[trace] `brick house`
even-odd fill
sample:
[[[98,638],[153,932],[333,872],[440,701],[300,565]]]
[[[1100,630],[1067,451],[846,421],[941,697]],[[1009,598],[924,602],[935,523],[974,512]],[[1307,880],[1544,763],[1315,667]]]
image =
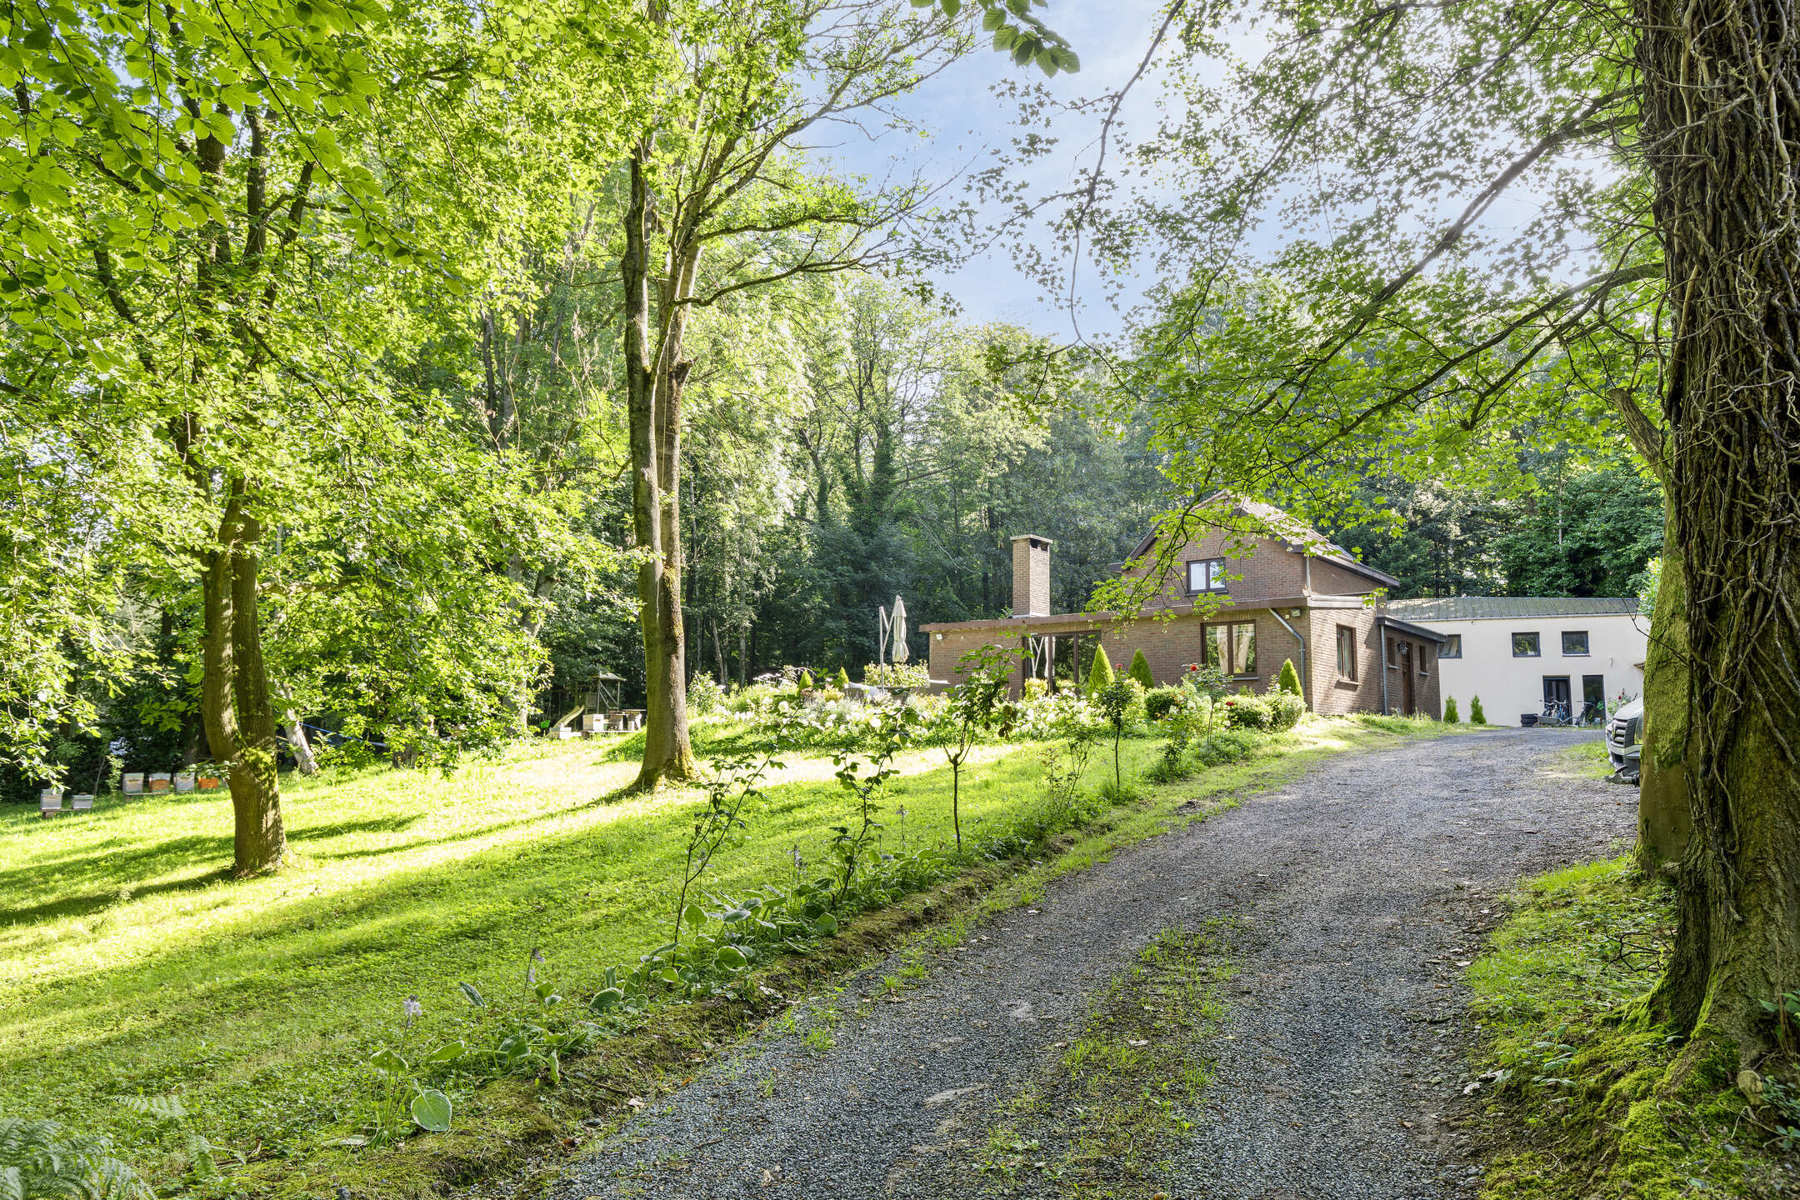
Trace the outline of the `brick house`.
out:
[[[922,625],[929,639],[931,677],[947,683],[960,677],[960,656],[983,645],[1017,646],[1025,656],[1015,683],[1015,695],[1026,679],[1083,680],[1098,642],[1115,664],[1127,664],[1141,648],[1158,684],[1177,682],[1190,662],[1221,664],[1233,684],[1260,693],[1271,687],[1285,659],[1294,659],[1309,708],[1321,714],[1368,712],[1440,715],[1437,654],[1445,636],[1388,613],[1384,593],[1399,581],[1364,564],[1305,524],[1269,504],[1216,496],[1205,507],[1229,503],[1228,521],[1179,546],[1162,545],[1154,532],[1135,546],[1124,570],[1142,582],[1147,597],[1136,614],[1122,621],[1113,613],[1054,614],[1049,611],[1052,542],[1034,534],[1012,538],[1014,611],[1009,617]]]

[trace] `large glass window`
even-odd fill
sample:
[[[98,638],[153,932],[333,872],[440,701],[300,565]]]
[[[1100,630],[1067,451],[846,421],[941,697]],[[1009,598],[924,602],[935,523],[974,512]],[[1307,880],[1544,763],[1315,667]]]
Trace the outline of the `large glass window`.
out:
[[[1565,631],[1561,633],[1562,653],[1566,656],[1589,656],[1589,636],[1587,631]]]
[[[1255,640],[1255,627],[1253,621],[1225,624],[1207,624],[1202,631],[1203,658],[1207,664],[1221,668],[1226,675],[1234,677],[1252,675],[1256,673]]]
[[[1223,558],[1206,559],[1187,562],[1187,589],[1190,594],[1205,592],[1222,591],[1226,589],[1225,562]]]
[[[1512,652],[1514,657],[1539,657],[1541,653],[1540,633],[1534,632],[1513,632],[1512,637]]]
[[[1358,665],[1355,627],[1340,625],[1336,627],[1337,673],[1342,678],[1353,681],[1358,678]]]

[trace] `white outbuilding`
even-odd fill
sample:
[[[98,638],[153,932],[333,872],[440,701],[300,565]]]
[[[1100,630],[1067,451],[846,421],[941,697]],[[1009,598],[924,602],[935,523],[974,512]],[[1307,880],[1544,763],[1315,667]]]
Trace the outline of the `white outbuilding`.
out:
[[[1438,651],[1441,697],[1446,703],[1454,697],[1463,720],[1469,719],[1471,698],[1479,696],[1488,723],[1499,725],[1532,724],[1553,713],[1567,720],[1600,724],[1611,711],[1641,695],[1649,626],[1636,598],[1568,597],[1458,597],[1389,601],[1387,610],[1394,616],[1444,635],[1447,641]]]

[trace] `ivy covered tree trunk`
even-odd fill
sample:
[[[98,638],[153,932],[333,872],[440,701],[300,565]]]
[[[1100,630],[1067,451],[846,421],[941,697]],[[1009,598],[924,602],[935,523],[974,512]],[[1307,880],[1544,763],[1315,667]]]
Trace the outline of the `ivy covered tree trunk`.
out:
[[[1645,874],[1654,874],[1681,859],[1693,828],[1686,780],[1689,708],[1685,580],[1672,517],[1668,520],[1662,568],[1651,620],[1645,668],[1640,764],[1639,831],[1636,858]]]
[[[259,523],[245,512],[245,485],[236,481],[230,490],[216,546],[207,555],[202,576],[203,626],[201,711],[209,745],[226,769],[234,813],[234,872],[242,876],[279,867],[286,851],[276,760],[277,734],[262,652],[258,615],[256,542],[260,532]]]
[[[1761,1004],[1800,987],[1800,608],[1800,271],[1800,48],[1800,29],[1785,6],[1765,0],[1695,7],[1670,0],[1637,0],[1638,64],[1644,91],[1643,142],[1654,185],[1655,226],[1663,243],[1673,327],[1665,400],[1675,549],[1683,556],[1690,660],[1687,777],[1694,831],[1681,862],[1679,929],[1674,956],[1656,1001],[1679,1028],[1726,1037],[1750,1066],[1775,1048],[1775,1028]]]

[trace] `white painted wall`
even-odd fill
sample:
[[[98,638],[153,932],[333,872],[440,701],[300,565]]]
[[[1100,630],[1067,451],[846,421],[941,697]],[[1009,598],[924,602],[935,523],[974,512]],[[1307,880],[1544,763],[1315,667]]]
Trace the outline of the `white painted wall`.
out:
[[[1579,616],[1415,621],[1421,626],[1463,639],[1461,659],[1439,658],[1441,698],[1455,698],[1462,721],[1469,719],[1471,697],[1479,695],[1489,724],[1517,726],[1523,713],[1539,714],[1543,711],[1544,676],[1568,676],[1574,715],[1580,715],[1583,675],[1603,675],[1608,713],[1618,706],[1621,690],[1628,702],[1642,694],[1649,618],[1625,613]],[[1538,632],[1542,657],[1513,657],[1512,634]],[[1561,648],[1563,631],[1587,631],[1590,651],[1586,656],[1565,656]]]

